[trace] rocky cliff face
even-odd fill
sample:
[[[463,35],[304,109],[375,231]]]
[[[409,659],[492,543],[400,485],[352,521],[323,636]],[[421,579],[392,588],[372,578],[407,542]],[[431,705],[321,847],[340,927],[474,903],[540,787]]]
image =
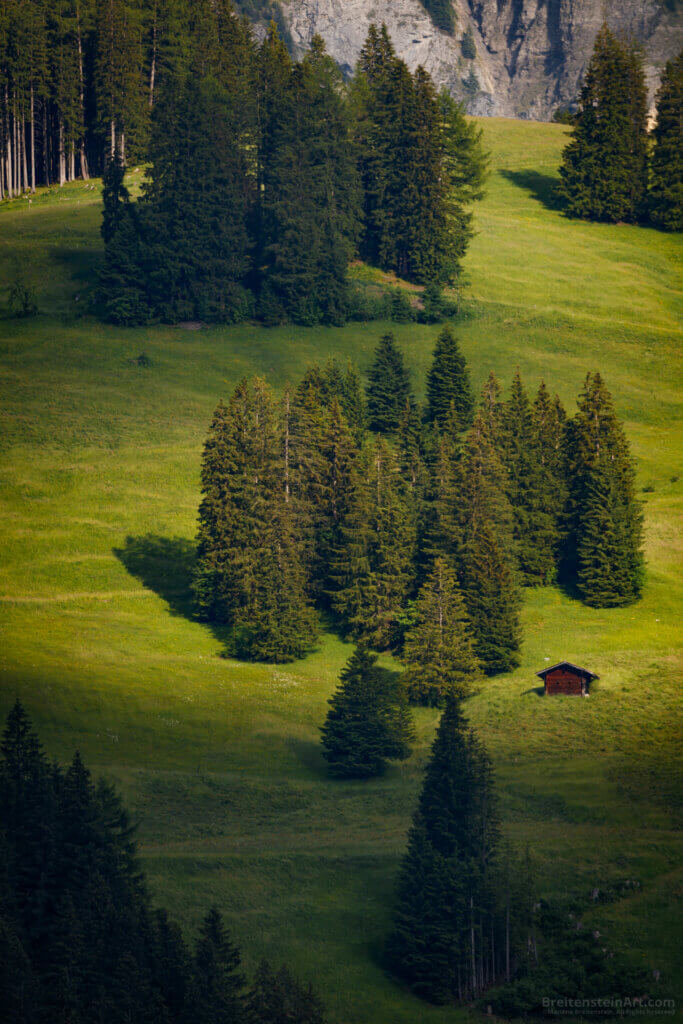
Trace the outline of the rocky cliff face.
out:
[[[556,108],[567,106],[574,100],[598,30],[604,19],[616,31],[635,36],[645,46],[647,82],[653,96],[664,62],[678,52],[683,44],[683,23],[680,0],[453,0],[458,22],[454,37],[436,29],[419,0],[281,0],[280,6],[295,49],[302,53],[315,32],[326,40],[329,52],[346,71],[352,71],[370,23],[386,23],[400,56],[413,68],[422,63],[440,85],[446,85],[457,97],[465,101],[470,113],[548,120]],[[477,56],[466,60],[460,39],[471,26]]]

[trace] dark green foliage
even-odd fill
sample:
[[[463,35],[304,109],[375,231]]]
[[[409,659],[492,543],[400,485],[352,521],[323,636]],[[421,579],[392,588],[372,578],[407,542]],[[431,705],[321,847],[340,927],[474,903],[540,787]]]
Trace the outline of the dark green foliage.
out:
[[[283,317],[305,324],[345,322],[347,299],[346,271],[356,238],[358,211],[358,187],[354,152],[351,144],[348,111],[343,99],[341,73],[325,52],[323,40],[316,36],[303,62],[294,68],[271,117],[271,139],[263,155],[264,200],[262,205],[261,244],[265,266],[260,269],[263,300],[268,303],[268,315],[272,320],[274,307],[280,307]]]
[[[654,141],[651,164],[650,215],[653,222],[667,231],[683,231],[683,52],[674,60],[666,64],[656,98],[657,120],[653,131]]]
[[[459,349],[457,341],[450,326],[446,326],[437,339],[432,362],[427,379],[427,389],[428,401],[426,416],[427,422],[443,424],[453,402],[459,428],[464,430],[471,424],[473,413],[473,402],[469,375],[466,362]]]
[[[245,380],[237,387],[228,406],[218,405],[205,447],[202,470],[203,499],[200,506],[198,556],[194,585],[198,611],[203,618],[230,625],[235,650],[241,657],[269,661],[287,661],[303,655],[311,647],[316,634],[315,617],[306,595],[306,567],[301,557],[302,529],[301,510],[287,492],[286,447],[275,417],[272,399],[263,382],[257,379],[250,385]]]
[[[569,488],[564,525],[566,536],[563,564],[564,579],[578,589],[585,602],[597,606],[627,605],[639,598],[643,584],[642,512],[635,494],[635,470],[628,443],[615,413],[611,397],[597,372],[587,376],[576,416],[568,423],[565,447]]]
[[[387,760],[403,760],[410,756],[410,743],[413,738],[413,728],[405,690],[400,678],[376,666],[376,657],[363,646],[358,646],[340,676],[340,686],[329,701],[330,707],[325,723],[321,729],[323,753],[332,775],[343,778],[363,778],[380,774],[385,769]]]
[[[142,199],[133,205],[126,202],[121,179],[123,169],[114,157],[110,167],[103,228],[106,262],[102,282],[107,317],[119,323],[191,320],[235,322],[247,317],[254,303],[245,285],[251,267],[250,204],[247,144],[253,133],[250,96],[251,38],[228,4],[200,8],[194,28],[192,56],[188,63],[180,58],[162,76],[153,113],[149,152],[149,176]]]
[[[444,558],[438,557],[431,572],[421,589],[413,613],[414,623],[406,634],[403,655],[406,668],[405,683],[410,699],[415,703],[440,706],[449,695],[461,697],[468,696],[479,674],[479,665],[475,652],[469,619],[455,574]]]
[[[462,553],[462,586],[475,640],[475,649],[486,675],[513,670],[520,662],[519,651],[521,636],[519,617],[520,597],[506,551],[488,523],[483,523],[469,537]]]
[[[312,992],[297,985],[285,971],[267,976],[260,972],[249,1006],[245,998],[239,953],[229,937],[219,911],[211,909],[202,922],[194,951],[187,947],[179,927],[161,910],[152,911],[127,814],[114,790],[103,781],[96,785],[77,753],[67,770],[48,762],[23,708],[18,702],[9,714],[0,746],[0,997],[3,1023],[15,1024],[83,1024],[96,1021],[119,1024],[250,1024],[254,1021],[323,1024],[322,1008]]]
[[[510,398],[505,404],[502,417],[502,454],[508,477],[508,494],[513,510],[513,535],[521,580],[528,585],[537,585],[551,582],[555,574],[559,536],[559,517],[563,502],[563,489],[558,486],[558,482],[545,450],[552,437],[543,437],[541,431],[550,430],[550,409],[546,391],[540,395],[538,412],[544,424],[534,422],[533,413],[519,374],[515,373]]]
[[[473,31],[471,25],[468,26],[461,39],[461,49],[463,57],[469,60],[472,60],[476,58],[476,48]]]
[[[17,277],[10,288],[8,302],[8,310],[10,315],[23,319],[32,317],[36,315],[38,311],[38,307],[34,288],[24,281],[22,277]]]
[[[126,205],[129,201],[129,193],[124,184],[125,169],[118,150],[109,161],[103,176],[103,183],[102,194],[103,210],[102,221],[100,231],[106,247],[116,234],[126,210]]]
[[[470,66],[467,77],[462,80],[465,91],[468,96],[472,98],[476,96],[480,88],[480,84],[473,66]]]
[[[411,394],[410,383],[401,352],[396,345],[392,334],[386,334],[380,341],[376,349],[373,364],[369,371],[366,397],[368,422],[370,429],[378,433],[391,434],[398,430],[405,405]]]
[[[397,899],[392,933],[386,947],[391,968],[418,994],[438,1004],[473,997],[495,977],[499,968],[492,942],[500,959],[502,950],[499,921],[493,918],[491,875],[498,841],[498,820],[489,759],[479,740],[466,726],[458,700],[451,698],[447,702],[435,737],[398,882]]]
[[[250,1024],[325,1024],[324,1010],[320,1001],[310,985],[304,987],[297,982],[284,966],[275,971],[264,960],[257,970],[253,986],[248,999],[249,1019]]]
[[[438,323],[450,317],[456,316],[458,312],[458,304],[445,296],[438,282],[432,282],[424,288],[421,298],[422,306],[416,315],[420,323]]]
[[[403,478],[395,451],[384,440],[378,440],[364,450],[354,473],[347,510],[340,527],[338,543],[330,554],[332,587],[331,601],[347,632],[377,649],[383,649],[398,642],[397,623],[413,585],[416,538],[416,522],[411,512],[409,487]]]
[[[242,998],[245,980],[239,972],[241,959],[238,951],[231,942],[226,932],[220,913],[214,906],[207,913],[199,929],[194,958],[194,983],[191,993],[192,1012],[209,1024],[238,1024],[246,1019]]]
[[[635,44],[621,44],[604,24],[597,36],[593,53],[583,83],[571,141],[565,149],[560,171],[562,182],[560,190],[569,216],[616,222],[636,220],[645,210],[647,185],[647,95],[642,64],[642,54]]]
[[[466,116],[462,105],[456,102],[446,89],[442,89],[438,97],[442,130],[444,172],[449,182],[449,187],[446,192],[446,219],[443,227],[446,235],[443,247],[448,256],[447,270],[451,277],[457,281],[462,271],[462,262],[474,232],[472,225],[474,204],[483,198],[485,181],[488,171],[489,155],[483,148],[483,129],[474,121]]]
[[[428,12],[435,26],[445,32],[452,34],[455,32],[456,24],[456,16],[453,7],[452,0],[422,0],[423,5]]]
[[[515,564],[514,523],[514,514],[509,498],[509,477],[499,454],[502,441],[502,406],[492,400],[480,407],[472,427],[464,439],[462,454],[457,467],[457,484],[452,514],[457,530],[466,545],[482,526],[488,526],[510,563]]]
[[[568,1000],[588,1000],[587,1007],[599,1005],[601,1016],[621,1018],[628,1007],[624,999],[635,1001],[649,997],[666,998],[665,994],[654,989],[652,974],[617,950],[610,948],[609,940],[580,921],[580,908],[542,900],[535,906],[530,925],[534,940],[526,954],[521,955],[514,980],[486,993],[486,1001],[495,1013],[511,1019],[541,1016],[555,1018],[559,1010],[568,1006]]]
[[[404,62],[397,57],[385,27],[371,25],[352,86],[352,105],[354,110],[364,202],[364,226],[360,249],[364,259],[416,282],[442,284],[454,280],[460,272],[460,261],[470,237],[468,205],[479,196],[485,160],[480,146],[480,131],[466,124],[462,111],[443,93],[437,95],[432,80],[421,67],[412,76]]]

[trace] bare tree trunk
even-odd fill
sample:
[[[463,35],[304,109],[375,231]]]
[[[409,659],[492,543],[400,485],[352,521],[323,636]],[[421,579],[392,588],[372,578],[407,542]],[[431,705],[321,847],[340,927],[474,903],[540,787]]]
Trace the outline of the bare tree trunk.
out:
[[[30,137],[31,159],[31,192],[35,194],[36,188],[36,167],[35,144],[35,113],[34,88],[32,82],[31,86],[30,107]]]
[[[506,950],[505,954],[506,960],[506,981],[510,982],[510,894],[508,888],[506,910]]]
[[[110,124],[110,159],[114,160],[116,153],[116,138],[115,123],[113,119]]]
[[[149,109],[153,108],[156,71],[157,45],[157,4],[155,1],[154,5],[152,29],[151,52],[150,80],[149,83]]]
[[[472,987],[472,996],[476,995],[477,987],[476,955],[474,922],[473,907],[473,895],[470,898],[470,930],[471,952]]]
[[[50,176],[50,163],[49,140],[48,128],[47,105],[43,99],[43,144],[44,172],[45,184],[49,187],[51,183]]]
[[[13,183],[13,159],[11,122],[7,87],[5,87],[5,113],[6,135],[6,164],[7,188],[8,196],[12,197],[14,193]]]
[[[85,125],[84,81],[82,41],[80,19],[80,7],[77,3],[76,10],[77,39],[79,74],[79,95],[82,120]],[[89,171],[84,139],[82,138],[80,143],[79,152],[81,171],[81,177],[85,180],[89,180]]]
[[[22,115],[21,124],[22,158],[23,184],[24,191],[29,191],[29,181],[27,161],[26,142],[26,128],[25,119]]]
[[[493,913],[491,916],[491,967],[490,982],[494,984],[496,975],[495,950],[494,918]]]
[[[66,178],[66,164],[64,142],[64,125],[60,116],[58,124],[58,148],[59,146],[58,159],[59,183],[60,187],[64,185]]]
[[[120,137],[120,153],[121,163],[124,167],[126,163],[125,154],[125,134],[122,130]]]
[[[69,166],[69,172],[70,180],[74,181],[76,177],[75,166],[75,147],[73,141],[70,145]]]

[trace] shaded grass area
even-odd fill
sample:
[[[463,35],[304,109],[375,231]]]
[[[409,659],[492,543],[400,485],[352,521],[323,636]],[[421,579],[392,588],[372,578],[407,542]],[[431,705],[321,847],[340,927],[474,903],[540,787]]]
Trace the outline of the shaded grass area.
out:
[[[0,293],[20,273],[36,288],[40,313],[33,321],[0,320],[0,633],[1,712],[19,695],[36,721],[50,755],[66,760],[78,746],[89,765],[116,781],[140,823],[139,838],[154,894],[192,927],[212,900],[221,906],[250,963],[265,954],[314,979],[337,1024],[465,1020],[470,1011],[425,1007],[386,977],[381,959],[394,879],[437,715],[419,710],[416,754],[372,783],[328,781],[317,742],[327,703],[350,648],[330,632],[307,660],[275,669],[225,659],[222,636],[192,618],[190,591],[202,440],[212,409],[242,375],[261,373],[279,390],[316,359],[352,359],[363,371],[386,324],[352,325],[342,329],[215,327],[194,332],[165,327],[124,331],[97,323],[86,314],[100,252],[97,189],[75,184],[0,207]],[[675,900],[680,890],[680,456],[680,240],[647,229],[571,222],[554,206],[553,191],[564,128],[494,119],[483,123],[495,165],[466,267],[470,285],[456,329],[478,387],[491,369],[508,382],[517,366],[530,386],[543,377],[571,408],[586,371],[600,368],[611,389],[636,454],[646,516],[648,578],[644,598],[634,609],[588,610],[553,587],[526,592],[523,661],[518,671],[489,681],[467,707],[494,757],[506,834],[533,854],[542,894],[588,891],[629,878],[641,883],[634,893],[590,912],[600,927],[613,925],[631,948],[675,987],[682,943]],[[535,671],[562,657],[587,665],[601,677],[588,700],[538,698]],[[391,324],[420,394],[439,327]]]

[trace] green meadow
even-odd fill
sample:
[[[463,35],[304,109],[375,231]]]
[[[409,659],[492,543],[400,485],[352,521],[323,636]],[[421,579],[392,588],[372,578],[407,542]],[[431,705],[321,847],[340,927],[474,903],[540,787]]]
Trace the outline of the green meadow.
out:
[[[416,753],[377,781],[346,783],[327,779],[317,741],[327,702],[351,648],[329,632],[306,660],[286,666],[249,665],[225,658],[222,633],[192,620],[189,592],[203,436],[214,406],[243,375],[262,374],[278,390],[314,361],[334,356],[367,369],[383,323],[321,329],[240,327],[119,329],[100,324],[86,312],[100,259],[99,184],[79,183],[0,206],[0,303],[18,275],[35,287],[40,313],[30,320],[0,318],[0,714],[18,697],[26,704],[50,756],[67,760],[77,747],[94,773],[115,780],[139,825],[139,845],[153,894],[192,930],[209,903],[219,905],[250,967],[264,956],[315,982],[334,1024],[413,1024],[465,1020],[471,1011],[428,1007],[400,988],[383,972],[381,950],[390,915],[394,881],[437,714],[419,711]],[[607,381],[636,456],[646,527],[647,584],[641,603],[627,609],[590,610],[553,587],[525,592],[522,667],[485,683],[466,708],[494,758],[505,833],[537,866],[540,894],[584,894],[630,880],[632,895],[590,910],[589,921],[642,958],[683,1005],[680,914],[681,618],[681,239],[644,228],[569,222],[556,207],[552,193],[566,130],[555,125],[489,120],[482,122],[493,161],[487,196],[476,212],[477,235],[466,260],[467,286],[456,330],[478,388],[491,369],[507,384],[518,366],[530,390],[543,378],[572,411],[586,371],[599,369]],[[584,665],[600,675],[589,699],[541,699],[535,672],[563,657]],[[420,396],[438,327],[393,324]]]

